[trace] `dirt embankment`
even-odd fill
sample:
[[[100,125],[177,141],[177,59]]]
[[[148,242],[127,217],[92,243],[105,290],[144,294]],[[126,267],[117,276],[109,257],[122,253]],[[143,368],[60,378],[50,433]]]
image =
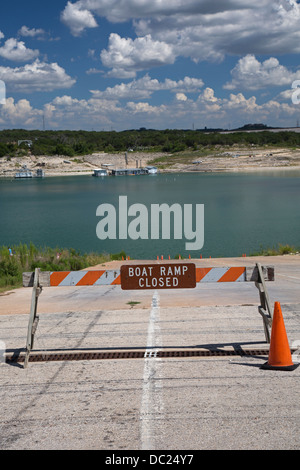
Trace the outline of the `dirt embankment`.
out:
[[[175,156],[171,159],[164,159],[165,167],[167,171],[178,172],[224,172],[247,171],[278,170],[276,169],[300,169],[300,151],[293,150],[282,148],[276,148],[275,150],[255,149],[237,149],[233,151],[222,151],[207,155],[188,159],[185,163],[179,158]]]
[[[90,155],[73,157],[57,156],[38,156],[28,155],[24,157],[13,157],[9,159],[5,157],[0,159],[0,176],[13,178],[17,172],[21,170],[24,165],[31,171],[35,173],[37,169],[43,169],[46,176],[59,176],[92,174],[94,169],[101,168],[106,168],[110,169],[119,168],[125,168],[126,164],[125,153],[121,154],[116,154],[97,153]],[[162,155],[160,154],[138,153],[129,153],[128,151],[127,156],[128,167],[136,168],[136,166],[142,167],[147,166],[147,162]]]
[[[152,153],[138,152],[127,152],[127,168],[146,167],[152,160],[158,160],[157,165],[160,172],[219,172],[252,171],[287,169],[300,169],[300,151],[278,148],[274,150],[246,149],[225,152],[221,151],[197,157],[197,153],[183,154]],[[0,158],[0,177],[12,177],[25,166],[34,173],[37,169],[43,169],[46,176],[91,175],[96,168],[102,168],[113,169],[126,167],[126,160],[125,153],[116,154],[94,153],[95,154],[69,158],[62,156],[34,156],[29,154],[24,157]]]

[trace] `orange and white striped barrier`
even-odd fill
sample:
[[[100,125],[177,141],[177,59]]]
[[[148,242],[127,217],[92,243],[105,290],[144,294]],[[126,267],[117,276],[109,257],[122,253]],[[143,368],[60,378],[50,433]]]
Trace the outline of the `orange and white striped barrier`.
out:
[[[120,284],[120,271],[103,270],[101,271],[79,271],[57,272],[50,272],[50,287],[59,286],[89,286],[112,285],[116,285]]]
[[[56,272],[50,272],[50,287],[62,286],[90,286],[113,285],[121,285],[120,270],[105,270],[101,271],[78,271]],[[235,282],[246,282],[246,267],[214,267],[212,268],[196,268],[196,283]]]
[[[215,282],[246,282],[246,267],[215,267],[213,268],[196,268],[196,283]]]
[[[41,287],[86,286],[117,285],[121,285],[121,274],[120,270],[98,270],[96,271],[75,271],[53,272],[41,272],[39,278]],[[196,283],[210,283],[233,282],[240,282],[257,281],[257,269],[253,267],[196,267]],[[23,273],[23,287],[29,287],[33,285],[33,273]],[[270,267],[265,268],[265,280],[274,280],[274,269]]]
[[[265,335],[267,342],[270,342],[270,335],[269,328],[272,327],[273,317],[271,311],[269,299],[267,292],[265,281],[274,281],[274,267],[263,267],[258,263],[253,267],[219,267],[197,268],[193,263],[185,264],[179,263],[177,266],[173,264],[164,265],[160,265],[160,277],[156,284],[145,286],[144,270],[151,275],[159,265],[128,266],[124,265],[118,270],[78,271],[50,272],[42,272],[36,267],[35,272],[23,273],[23,287],[33,287],[24,362],[24,368],[27,367],[30,353],[33,347],[34,338],[39,320],[37,313],[37,309],[38,299],[43,287],[66,286],[86,286],[119,285],[123,288],[125,287],[121,283],[121,271],[124,275],[124,266],[129,272],[128,277],[136,276],[144,281],[137,287],[141,289],[150,288],[169,288],[180,287],[185,288],[195,287],[196,283],[204,283],[212,282],[216,283],[225,282],[255,282],[256,286],[259,290],[261,304],[258,309],[263,318]],[[187,273],[188,285],[184,284],[181,278]],[[166,284],[160,285],[161,280]],[[131,284],[128,288],[132,289]],[[177,282],[171,283],[172,280]]]

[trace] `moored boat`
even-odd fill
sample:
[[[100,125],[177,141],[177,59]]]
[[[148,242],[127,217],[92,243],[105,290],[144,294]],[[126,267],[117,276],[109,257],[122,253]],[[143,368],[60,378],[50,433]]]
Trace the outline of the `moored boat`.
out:
[[[158,171],[156,167],[152,166],[147,166],[146,169],[148,174],[157,174],[157,170]]]
[[[98,177],[103,177],[108,175],[107,170],[103,169],[95,169],[93,175],[93,176]]]
[[[15,174],[15,179],[33,178],[33,176],[32,172],[28,169],[26,165],[24,165],[22,170],[21,170]]]

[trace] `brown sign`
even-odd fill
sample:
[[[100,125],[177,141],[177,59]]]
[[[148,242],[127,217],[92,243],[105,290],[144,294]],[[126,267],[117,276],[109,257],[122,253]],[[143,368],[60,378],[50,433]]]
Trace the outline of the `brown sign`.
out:
[[[190,288],[196,288],[196,265],[191,263],[183,264],[179,264],[165,264],[125,265],[121,266],[121,288],[125,290],[152,289],[167,289]]]

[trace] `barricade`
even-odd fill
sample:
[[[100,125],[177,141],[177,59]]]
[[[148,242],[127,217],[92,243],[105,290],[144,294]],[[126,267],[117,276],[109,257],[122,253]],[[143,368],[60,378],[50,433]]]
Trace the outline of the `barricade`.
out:
[[[159,264],[123,265],[120,270],[78,271],[54,272],[42,272],[38,269],[30,273],[23,273],[23,287],[33,287],[24,362],[24,368],[28,366],[29,357],[34,345],[34,339],[39,320],[37,313],[38,299],[44,287],[81,286],[100,286],[111,285],[120,286],[124,290],[166,289],[195,288],[198,283],[209,283],[254,282],[259,291],[260,304],[257,309],[262,317],[266,341],[270,344],[270,330],[272,326],[273,314],[265,281],[275,281],[275,275],[274,266],[263,267],[258,263],[252,267],[210,267],[200,268],[191,262],[185,263],[179,263]]]

